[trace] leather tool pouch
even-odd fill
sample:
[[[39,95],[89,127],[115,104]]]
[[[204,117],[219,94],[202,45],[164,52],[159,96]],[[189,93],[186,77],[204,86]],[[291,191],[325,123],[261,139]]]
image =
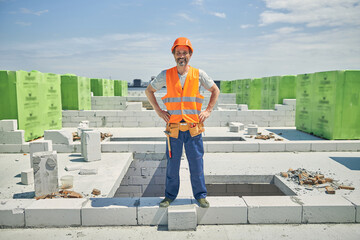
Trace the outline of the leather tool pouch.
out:
[[[189,129],[189,130],[191,137],[194,137],[200,134],[205,131],[204,126],[204,124],[202,123],[198,123],[200,124],[194,124],[196,125],[192,127],[190,124]]]
[[[167,124],[166,128],[166,132],[167,130],[170,134],[170,137],[175,138],[177,139],[179,134],[179,130],[180,124],[178,123],[173,123],[171,124]]]

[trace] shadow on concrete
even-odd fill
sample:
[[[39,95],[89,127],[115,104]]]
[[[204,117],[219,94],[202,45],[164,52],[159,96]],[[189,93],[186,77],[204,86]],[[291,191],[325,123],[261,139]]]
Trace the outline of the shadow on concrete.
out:
[[[15,178],[21,178],[21,174],[18,174],[13,177]]]
[[[360,157],[330,157],[330,158],[346,167],[351,170],[360,170]]]
[[[35,197],[35,191],[30,191],[32,192],[15,193],[13,196],[13,199],[30,199]]]
[[[97,207],[102,208],[100,207],[114,206],[118,206],[135,207],[139,206],[139,200],[134,200],[137,198],[90,198],[92,208],[93,207]]]
[[[307,140],[316,141],[325,140],[323,139],[310,134],[294,129],[266,129],[267,131],[272,132],[288,140],[295,141],[302,141]]]
[[[82,156],[81,158],[77,158],[69,160],[72,162],[86,162],[84,158]]]
[[[74,154],[70,154],[69,157],[81,157],[81,154],[79,153],[72,153]]]

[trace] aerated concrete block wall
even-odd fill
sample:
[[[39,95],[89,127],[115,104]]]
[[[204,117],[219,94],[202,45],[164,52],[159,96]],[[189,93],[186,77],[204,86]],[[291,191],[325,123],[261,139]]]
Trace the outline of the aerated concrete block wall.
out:
[[[94,110],[125,110],[126,108],[126,97],[116,96],[95,96],[91,97],[91,109]]]
[[[84,111],[70,110],[68,111],[63,111],[63,127],[77,127],[80,121],[86,120],[90,121],[90,127],[163,127],[165,124],[163,120],[159,118],[154,110],[133,111],[117,110],[98,110]],[[295,127],[295,110],[285,109],[278,110],[250,110],[246,111],[230,110],[213,111],[210,117],[206,121],[204,126],[211,127],[224,127],[228,126],[229,122],[240,122],[244,124],[256,124],[260,127]]]
[[[117,191],[114,197],[155,197],[164,196],[165,188],[166,164],[166,159],[164,154],[158,154],[158,158],[152,154],[147,154],[135,154],[135,158],[132,162]]]

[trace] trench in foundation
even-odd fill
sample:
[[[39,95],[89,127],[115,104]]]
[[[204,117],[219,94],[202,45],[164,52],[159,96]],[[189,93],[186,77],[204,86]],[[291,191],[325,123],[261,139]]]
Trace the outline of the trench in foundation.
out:
[[[114,196],[115,197],[164,197],[165,188],[166,166],[166,156],[163,154],[141,153],[134,153],[134,159],[130,166]],[[205,178],[206,185],[208,192],[208,196],[286,196],[296,195],[278,176],[274,175],[207,175]],[[188,184],[189,188],[192,186]]]

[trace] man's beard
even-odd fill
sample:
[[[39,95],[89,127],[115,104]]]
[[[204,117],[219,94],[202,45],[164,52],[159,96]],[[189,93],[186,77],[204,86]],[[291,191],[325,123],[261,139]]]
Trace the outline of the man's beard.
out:
[[[177,60],[177,64],[180,66],[184,66],[188,63],[187,62],[186,58],[178,58]]]

